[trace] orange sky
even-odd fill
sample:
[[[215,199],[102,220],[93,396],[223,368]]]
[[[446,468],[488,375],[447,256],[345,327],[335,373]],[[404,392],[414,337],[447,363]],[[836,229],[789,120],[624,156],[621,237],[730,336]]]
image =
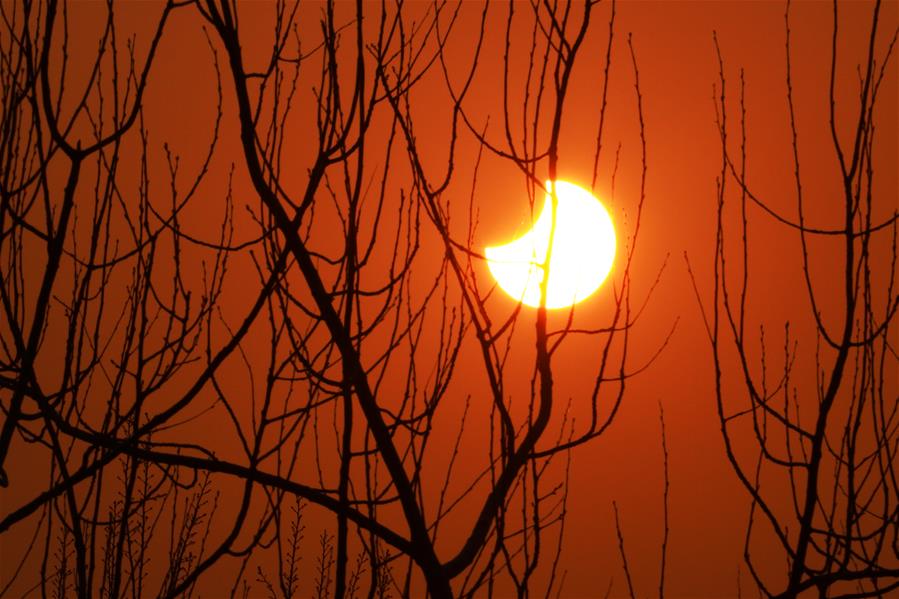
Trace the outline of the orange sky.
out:
[[[631,333],[628,365],[635,370],[651,358],[676,324],[671,340],[647,370],[629,381],[624,402],[608,432],[572,453],[564,547],[560,564],[566,575],[561,597],[595,597],[611,585],[612,596],[626,596],[611,503],[617,502],[637,596],[656,593],[662,529],[662,459],[658,405],[664,406],[670,467],[670,530],[666,591],[670,597],[725,597],[752,588],[741,559],[749,501],[724,456],[713,386],[712,354],[683,256],[688,255],[704,302],[711,301],[716,219],[716,179],[722,167],[713,93],[719,72],[712,32],[717,32],[728,86],[730,118],[736,119],[740,68],[745,77],[749,185],[787,219],[796,217],[785,79],[784,5],[778,1],[619,1],[617,8],[606,126],[594,193],[604,201],[618,229],[620,257],[634,228],[640,189],[640,144],[633,73],[626,39],[631,34],[639,72],[647,148],[646,196],[632,274],[634,305],[640,305],[667,260],[661,280]],[[199,17],[190,8],[174,12],[145,95],[145,119],[151,150],[151,184],[161,190],[168,186],[163,142],[177,154],[185,181],[206,158],[215,108],[215,74]],[[811,0],[793,5],[793,84],[809,222],[830,228],[839,216],[839,185],[827,122],[831,4]],[[801,341],[796,384],[813,387],[815,343],[796,236],[751,205],[749,330],[765,326],[772,347],[782,349],[784,320]],[[455,150],[453,180],[441,196],[457,240],[466,241],[473,212],[478,219],[470,235],[476,252],[518,236],[529,213],[527,183],[512,163],[485,150],[478,167],[477,141],[463,126]],[[610,6],[601,3],[574,70],[560,136],[559,177],[590,188]],[[221,56],[224,119],[209,175],[182,216],[185,230],[205,240],[217,237],[230,165],[234,160],[235,243],[259,235],[248,208],[258,214],[261,208],[241,167],[232,86]],[[461,490],[484,465],[490,406],[474,338],[465,341],[442,414],[446,429],[434,432],[436,463],[443,464],[454,441],[466,397],[472,402],[455,483]],[[486,37],[463,109],[490,142],[504,148],[502,96],[504,5],[490,7]],[[446,170],[451,103],[442,72],[435,65],[409,98],[421,160],[436,181]],[[312,90],[319,78],[314,65],[301,74],[295,109],[286,130],[282,187],[295,195],[302,191],[315,147]],[[854,115],[855,67],[866,51],[869,2],[842,3],[836,114],[843,134],[849,133]],[[590,416],[585,398],[594,382],[598,340],[572,336],[554,356],[557,407],[570,399],[576,427]],[[899,81],[894,68],[884,81],[878,116],[878,198],[899,198],[896,170]],[[533,373],[534,310],[524,309],[511,339],[507,391],[521,416]],[[248,251],[233,258],[221,303],[222,315],[233,328],[258,292],[260,281]],[[483,5],[466,2],[448,48],[448,78],[457,87],[468,71]],[[226,414],[212,412],[178,432],[222,455],[239,452]],[[270,49],[270,15],[258,4],[240,4],[242,45],[248,65]],[[73,22],[71,79],[85,76],[78,57],[93,50],[98,32],[89,25],[103,6],[78,1],[68,8]],[[576,309],[574,327],[591,328],[608,324],[614,285],[621,285],[622,265],[617,263],[603,288]],[[836,314],[839,279],[833,249],[820,243],[811,270],[822,292],[824,317]],[[3,515],[25,501],[46,481],[28,476],[32,464],[21,458],[8,460],[9,478],[23,481],[0,494]],[[139,57],[146,51],[146,29],[159,7],[139,2],[118,7],[123,32],[136,31]],[[432,229],[422,229],[420,269],[413,278],[418,295],[429,284],[444,250]],[[511,82],[520,87],[529,51],[527,5],[519,2]],[[374,172],[384,166],[389,114],[376,115],[367,159]],[[324,251],[333,246],[337,222],[324,197],[310,244]],[[451,556],[470,524],[474,501],[453,518],[438,548]],[[396,190],[410,187],[402,140],[396,139],[388,183]],[[766,551],[763,533],[756,541],[758,564],[776,582],[783,571],[781,553]],[[251,395],[252,382],[236,356],[223,376],[235,394]],[[8,579],[12,539],[25,539],[34,529],[20,524],[0,539],[3,583]],[[516,306],[497,292],[485,304],[493,324],[504,322]],[[381,395],[394,398],[402,393],[402,360],[385,371]],[[266,351],[268,328],[261,323],[243,344],[250,360]],[[397,210],[378,223],[363,222],[365,240],[393,234]],[[302,6],[300,37],[317,35],[318,5]],[[420,344],[421,362],[437,350],[437,315],[428,314],[429,332]],[[333,523],[323,510],[309,509],[307,540]],[[201,585],[214,595],[233,568],[223,561]],[[745,394],[734,370],[725,377],[725,395],[738,404]],[[882,26],[889,31],[899,22],[899,1],[885,2]],[[377,247],[372,259],[381,270],[369,283],[381,281],[391,247]],[[475,258],[474,275],[483,292],[491,284],[486,265]],[[138,170],[124,166],[122,188],[136,188]],[[442,482],[441,468],[424,473],[435,495]],[[511,112],[514,131],[521,132],[521,94]],[[47,351],[38,362],[50,372],[60,348]],[[881,217],[892,215],[897,202],[880,200]],[[895,370],[885,382],[895,398],[899,386]],[[326,473],[334,441],[321,446]],[[549,325],[562,327],[568,314],[552,314]],[[17,437],[11,454],[30,450]],[[316,481],[310,452],[306,479]],[[788,492],[782,481],[771,480],[775,492]],[[423,12],[427,5],[412,2],[407,10]],[[536,168],[538,178],[547,177],[545,161]],[[186,267],[198,278],[202,270],[196,262]],[[612,186],[617,147],[619,166]],[[93,193],[87,181],[80,193]]]

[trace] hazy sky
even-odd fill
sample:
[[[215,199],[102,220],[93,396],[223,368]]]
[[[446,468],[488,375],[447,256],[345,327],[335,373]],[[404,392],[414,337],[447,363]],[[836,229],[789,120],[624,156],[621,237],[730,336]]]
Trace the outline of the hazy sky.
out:
[[[703,302],[711,302],[716,223],[716,181],[723,169],[714,92],[720,81],[714,34],[724,63],[731,150],[737,150],[741,68],[745,88],[747,180],[754,193],[787,218],[796,218],[790,124],[786,96],[784,3],[770,1],[620,1],[617,7],[605,131],[594,193],[602,199],[616,225],[621,256],[635,228],[640,189],[641,149],[628,35],[633,43],[643,103],[647,156],[645,201],[632,275],[635,307],[640,305],[665,264],[661,278],[632,332],[628,367],[634,371],[652,358],[674,326],[672,339],[647,370],[628,382],[626,397],[613,425],[601,438],[573,452],[562,568],[566,572],[563,597],[589,597],[613,584],[613,597],[625,594],[612,509],[616,500],[637,595],[648,596],[656,590],[662,530],[662,455],[658,406],[664,406],[670,467],[670,529],[667,589],[671,597],[736,595],[738,580],[750,580],[741,562],[749,501],[725,458],[715,400],[712,354],[684,257],[689,257]],[[161,45],[146,94],[144,117],[154,155],[155,186],[166,187],[163,141],[179,156],[181,173],[194,173],[205,158],[213,128],[217,89],[210,51],[198,17],[189,10],[176,12]],[[828,92],[832,4],[811,0],[793,5],[791,61],[802,176],[810,224],[831,228],[841,213],[839,183],[828,123]],[[785,320],[801,344],[794,379],[813,401],[815,339],[801,267],[798,237],[750,204],[749,331],[765,326],[773,370],[781,366]],[[527,183],[515,165],[486,151],[479,160],[475,137],[463,126],[455,150],[454,180],[441,197],[451,215],[452,233],[462,242],[470,236],[475,253],[520,234],[529,212]],[[574,70],[563,119],[559,153],[559,177],[591,188],[610,5],[601,3]],[[469,68],[483,4],[465,3],[447,49],[447,77],[435,66],[410,98],[423,163],[435,181],[446,171],[451,106],[445,80],[458,89]],[[237,242],[259,235],[249,211],[260,207],[240,166],[232,87],[222,62],[223,120],[209,178],[183,216],[184,229],[207,240],[218,233],[222,207],[210,199],[224,195],[232,161]],[[502,89],[505,6],[492,6],[474,79],[463,106],[472,126],[498,147],[504,147]],[[870,2],[842,3],[836,86],[838,130],[845,135],[855,123],[856,65],[866,57]],[[490,409],[474,343],[464,346],[446,410],[448,420],[460,415],[466,397],[471,397],[473,417],[459,472],[476,474]],[[282,186],[293,195],[301,192],[315,147],[312,91],[319,74],[302,72],[294,115],[286,129]],[[571,418],[584,423],[590,412],[583,400],[593,386],[597,344],[575,336],[555,355],[555,382],[559,405],[571,398]],[[878,117],[881,197],[897,197],[897,80],[895,68],[884,82]],[[524,310],[514,336],[509,393],[527,399],[533,367],[533,310]],[[102,7],[77,1],[68,8],[73,21],[70,76],[75,81],[90,66],[77,59],[95,49],[98,30],[90,24]],[[259,290],[253,261],[245,254],[234,262],[221,314],[235,322]],[[271,48],[270,15],[246,2],[241,5],[241,40],[249,69]],[[816,244],[811,277],[821,291],[824,318],[836,315],[837,247]],[[620,285],[621,267],[617,263],[607,284],[576,310],[575,327],[594,328],[608,322],[615,285]],[[158,7],[141,3],[118,6],[123,31],[136,31],[138,54],[146,51],[146,29]],[[522,22],[511,43],[513,92],[527,69],[527,4],[519,3]],[[7,470],[30,483],[4,490],[3,513],[25,501],[44,481],[30,478],[28,464],[19,460]],[[194,441],[226,453],[237,442],[221,427],[196,424]],[[783,571],[782,554],[766,551],[764,532],[753,541],[760,567],[772,577]],[[746,402],[739,374],[734,367],[724,374],[725,397],[736,408]],[[493,323],[501,323],[515,309],[512,300],[495,293],[487,304]],[[318,6],[303,6],[301,35],[316,36]],[[443,255],[438,239],[429,231],[421,249],[425,264]],[[326,251],[334,231],[319,221],[311,242]],[[883,28],[895,29],[899,2],[884,3]],[[3,539],[4,550],[33,531],[20,525]],[[475,259],[474,276],[485,289],[491,284],[485,264]],[[248,337],[247,351],[266,346],[264,327]],[[325,512],[310,511],[310,532],[331,522]],[[389,158],[375,143],[366,158],[378,166]],[[462,539],[449,530],[443,540],[448,556]],[[519,132],[523,92],[509,109]],[[384,394],[400,389],[405,380],[385,377]],[[454,429],[434,437],[448,451],[456,433]],[[123,165],[122,178],[136,185],[140,174]],[[470,524],[471,505],[459,513],[460,531]],[[790,491],[783,478],[769,481],[776,493]],[[436,338],[424,339],[421,352],[435,351]],[[740,198],[731,180],[727,198],[736,205]],[[236,389],[252,384],[229,371]],[[390,177],[408,177],[407,167],[398,164]],[[387,121],[376,118],[372,130],[387,132]],[[729,212],[727,225],[736,237],[736,213]],[[550,325],[562,326],[567,315],[555,314]],[[397,212],[377,226],[388,231]],[[424,11],[428,4],[410,3],[409,11]],[[43,358],[45,366],[60,356],[52,352]],[[883,216],[896,208],[886,202]]]

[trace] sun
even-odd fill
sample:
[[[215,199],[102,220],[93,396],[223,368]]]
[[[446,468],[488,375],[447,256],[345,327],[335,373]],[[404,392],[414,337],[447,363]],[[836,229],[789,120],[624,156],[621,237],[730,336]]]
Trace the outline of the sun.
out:
[[[485,253],[489,269],[501,289],[516,300],[533,307],[540,306],[540,286],[546,269],[549,274],[546,293],[546,307],[550,309],[566,308],[586,299],[598,289],[610,272],[616,253],[616,238],[613,223],[607,211],[600,201],[588,191],[572,183],[556,180],[555,185],[556,206],[555,229],[553,234],[552,181],[546,181],[546,199],[542,210],[528,232],[507,244],[486,248]],[[548,269],[543,268],[552,234],[552,246]]]

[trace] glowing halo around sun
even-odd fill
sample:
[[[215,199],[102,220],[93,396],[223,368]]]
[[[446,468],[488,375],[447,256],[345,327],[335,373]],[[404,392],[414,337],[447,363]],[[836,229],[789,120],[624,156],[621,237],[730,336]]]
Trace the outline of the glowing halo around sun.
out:
[[[597,290],[610,272],[616,252],[616,238],[613,223],[606,209],[596,197],[577,185],[560,180],[555,183],[556,199],[556,220],[549,266],[549,276],[546,293],[546,307],[552,309],[569,307],[587,298]],[[529,232],[507,244],[486,248],[485,253],[489,269],[501,289],[516,300],[533,307],[540,306],[540,286],[544,272],[544,264],[552,230],[552,181],[546,181],[546,202]]]

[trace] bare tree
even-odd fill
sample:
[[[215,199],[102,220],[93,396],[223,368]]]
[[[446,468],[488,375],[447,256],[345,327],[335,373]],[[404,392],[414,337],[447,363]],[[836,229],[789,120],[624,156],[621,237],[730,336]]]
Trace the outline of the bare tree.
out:
[[[899,448],[899,396],[896,385],[895,318],[899,300],[896,289],[897,223],[895,188],[881,182],[874,166],[890,147],[877,136],[895,134],[877,129],[881,85],[894,67],[897,30],[883,32],[881,1],[874,4],[870,15],[869,41],[857,73],[857,95],[850,122],[841,121],[836,107],[838,90],[845,85],[837,55],[841,21],[839,3],[833,2],[833,34],[830,63],[830,123],[819,123],[831,133],[839,203],[831,208],[817,198],[813,209],[804,189],[807,182],[800,168],[799,134],[793,93],[791,5],[788,0],[785,15],[786,94],[794,178],[790,192],[798,217],[754,189],[746,146],[753,133],[746,112],[744,73],[740,70],[736,125],[730,117],[735,103],[719,48],[720,75],[715,98],[722,157],[718,188],[713,300],[704,313],[714,357],[718,411],[727,457],[751,500],[744,552],[749,573],[766,597],[795,597],[809,590],[821,597],[882,597],[899,587],[897,452]],[[752,281],[750,265],[758,254],[752,224],[760,219],[774,219],[787,239],[797,239],[801,248],[801,279],[807,295],[809,313],[778,324],[783,334],[771,333],[770,324],[752,313],[752,305],[771,290]],[[838,255],[839,289],[837,296],[814,275],[816,263]],[[756,539],[779,549],[785,569],[779,578],[770,572],[771,548],[760,552]],[[838,225],[818,225],[823,215],[838,214]]]
[[[593,174],[613,172],[601,158],[615,12],[611,3],[607,28],[595,26],[598,2],[481,6],[473,17],[462,4],[328,3],[310,8],[281,1],[270,7],[266,39],[245,24],[264,19],[232,1],[169,2],[158,8],[150,37],[121,34],[121,7],[106,2],[91,63],[71,58],[85,18],[53,0],[3,6],[0,220],[3,422],[0,432],[0,483],[12,490],[24,462],[48,475],[38,492],[22,491],[0,524],[0,534],[30,522],[36,530],[7,588],[24,578],[39,585],[42,596],[188,596],[219,561],[235,560],[234,595],[260,586],[271,596],[297,596],[302,580],[317,596],[380,597],[428,592],[433,597],[473,596],[511,585],[521,597],[536,591],[535,574],[542,565],[546,594],[559,589],[569,451],[607,431],[624,399],[631,368],[627,342],[640,311],[632,307],[630,269],[642,216],[647,158],[636,57],[631,49],[642,154],[640,195],[614,284],[614,309],[602,327],[576,328],[574,308],[561,316],[547,314],[544,276],[541,306],[532,312],[497,299],[484,275],[475,241],[477,180],[482,156],[488,155],[518,172],[533,209],[544,178],[557,179],[569,90],[587,35],[607,35]],[[176,19],[192,26],[212,76],[206,146],[176,149],[155,134],[160,107],[147,99],[149,82],[166,75],[154,62]],[[553,358],[567,339],[587,335],[594,345],[592,394],[574,400],[592,416],[577,426],[555,390]],[[467,102],[488,34],[487,22],[505,23],[501,126],[492,129]],[[334,518],[320,531],[312,584],[299,575],[301,558],[308,550],[310,509]],[[533,327],[529,389],[511,364],[524,329]],[[421,133],[422,123],[441,122],[448,132],[437,164]],[[486,385],[468,393],[459,363],[474,359]],[[473,50],[462,70],[448,49],[460,35]],[[472,435],[480,445],[475,471],[458,465]],[[509,51],[523,39],[530,51],[523,78]],[[421,113],[422,94],[436,85],[444,102]],[[274,549],[276,568],[258,557]],[[464,411],[447,407],[465,393]],[[488,423],[474,434],[472,417]]]
[[[173,530],[163,587],[177,589],[196,563],[210,509],[208,475],[183,505],[179,488],[195,486],[196,474],[141,460],[141,453],[155,447],[151,436],[196,396],[198,386],[173,403],[172,390],[201,354],[221,291],[228,255],[224,248],[230,234],[226,218],[217,247],[196,262],[209,267],[199,284],[185,285],[179,214],[201,184],[216,144],[219,111],[205,159],[194,180],[178,180],[178,157],[168,154],[169,182],[150,181],[148,132],[143,120],[143,99],[154,56],[176,4],[161,8],[142,61],[133,44],[119,42],[111,3],[99,25],[99,51],[86,78],[72,80],[68,50],[71,39],[68,10],[51,4],[4,5],[3,91],[2,228],[3,378],[5,419],[0,434],[0,456],[5,466],[12,457],[47,476],[44,490],[5,516],[3,528],[39,514],[39,526],[20,564],[33,564],[33,549],[41,551],[39,584],[42,595],[114,596],[143,594],[150,537],[158,530],[163,506],[182,520]],[[216,365],[211,362],[196,384],[208,379]],[[11,484],[4,469],[0,483]]]

